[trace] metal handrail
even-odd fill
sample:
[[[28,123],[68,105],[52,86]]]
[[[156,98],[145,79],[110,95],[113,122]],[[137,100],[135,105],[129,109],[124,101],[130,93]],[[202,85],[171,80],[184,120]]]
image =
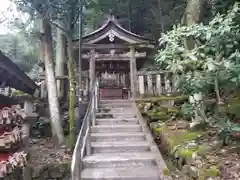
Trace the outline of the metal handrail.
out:
[[[91,95],[87,110],[84,117],[80,132],[77,139],[73,153],[72,157],[71,168],[71,180],[80,180],[81,178],[82,164],[82,160],[85,154],[90,155],[91,153],[90,131],[91,125],[95,125],[96,117],[96,112],[98,107],[99,97],[99,85],[98,81],[96,81],[91,92]]]

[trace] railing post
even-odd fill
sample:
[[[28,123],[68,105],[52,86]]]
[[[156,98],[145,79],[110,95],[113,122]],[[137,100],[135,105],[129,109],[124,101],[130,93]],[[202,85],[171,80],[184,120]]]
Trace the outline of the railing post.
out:
[[[148,76],[147,74],[147,80],[148,90],[147,88],[148,92],[148,95],[153,95],[153,89],[152,76],[150,73]]]
[[[139,90],[140,96],[143,96],[145,92],[144,81],[144,77],[145,76],[141,75],[139,77]]]
[[[95,111],[96,113],[95,106],[95,99],[93,96],[92,100],[91,111],[92,125],[93,126],[97,125],[96,124],[96,116]]]
[[[159,96],[162,95],[162,85],[161,78],[161,74],[157,74],[156,76],[156,80],[157,92]]]
[[[77,143],[76,143],[73,155],[73,158],[71,166],[72,170],[71,171],[71,180],[80,180],[81,178],[82,164],[82,159],[81,159],[85,154],[83,153],[86,153],[86,155],[91,155],[92,151],[91,146],[91,140],[90,136],[91,126],[97,125],[96,124],[96,113],[98,108],[99,96],[98,92],[99,88],[98,83],[97,81],[95,84],[95,86],[91,95],[92,96],[90,101],[89,104],[88,109],[85,115],[82,127],[80,133],[79,132]]]
[[[89,133],[87,135],[86,150],[86,153],[88,156],[91,155],[91,143],[90,134],[90,130]],[[89,129],[90,127],[90,118],[89,120]]]
[[[94,95],[95,101],[95,114],[98,110],[98,88],[96,84]]]

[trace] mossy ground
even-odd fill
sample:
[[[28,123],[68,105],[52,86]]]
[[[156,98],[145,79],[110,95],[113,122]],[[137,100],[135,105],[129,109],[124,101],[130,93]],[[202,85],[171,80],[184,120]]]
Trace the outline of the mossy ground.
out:
[[[190,176],[197,176],[197,180],[206,180],[210,178],[214,180],[219,180],[219,175],[223,176],[223,172],[222,167],[226,165],[224,165],[225,160],[236,156],[239,157],[240,162],[240,156],[239,151],[229,151],[231,147],[222,147],[218,140],[217,135],[216,129],[207,127],[207,128],[195,130],[189,130],[187,126],[190,122],[184,120],[179,113],[179,106],[165,106],[160,103],[162,99],[166,100],[168,98],[171,100],[173,99],[168,97],[165,98],[162,97],[158,98],[159,97],[150,99],[150,98],[138,102],[141,108],[140,109],[142,113],[150,117],[151,121],[149,121],[152,131],[156,138],[156,141],[161,151],[165,155],[165,159],[169,167],[169,173],[173,175],[174,179],[189,180],[194,178]],[[178,169],[179,165],[175,164],[179,159],[182,160],[181,163],[184,162],[183,166],[187,166],[188,171],[187,176],[183,171]],[[172,116],[176,117],[173,121],[171,118]],[[230,178],[228,180],[236,180]],[[195,174],[191,172],[196,171]],[[227,151],[230,154],[226,154]],[[233,160],[234,163],[237,160]],[[240,174],[239,177],[240,180]]]

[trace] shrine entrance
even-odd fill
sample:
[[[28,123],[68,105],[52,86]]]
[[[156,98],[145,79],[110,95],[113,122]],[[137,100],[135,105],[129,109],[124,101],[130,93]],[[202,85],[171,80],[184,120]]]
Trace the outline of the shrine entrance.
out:
[[[92,89],[95,80],[98,80],[100,84],[100,99],[124,99],[135,98],[137,95],[137,71],[142,68],[145,62],[149,59],[149,55],[154,49],[154,43],[150,40],[133,33],[123,28],[113,16],[109,16],[105,23],[101,27],[95,31],[83,37],[83,43],[81,55],[83,60],[82,61],[80,68],[88,74],[89,82],[87,81],[84,86],[88,87],[88,90]],[[79,59],[79,51],[78,53],[79,42],[77,39],[74,43],[76,59]],[[83,80],[80,76],[79,80],[83,85]]]
[[[96,64],[96,76],[99,81],[100,85],[100,97],[103,99],[128,99],[130,95],[130,66],[129,61],[97,61]]]

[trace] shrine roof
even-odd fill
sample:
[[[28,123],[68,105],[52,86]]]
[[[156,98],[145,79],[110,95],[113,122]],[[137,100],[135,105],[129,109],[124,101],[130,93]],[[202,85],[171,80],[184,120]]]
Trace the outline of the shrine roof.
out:
[[[89,45],[93,44],[124,44],[128,45],[135,44],[154,44],[156,43],[151,40],[136,34],[132,32],[127,30],[121,26],[119,22],[116,20],[114,16],[109,16],[108,18],[102,26],[98,29],[88,34],[83,37],[83,44]],[[78,40],[73,40],[76,42],[80,41],[77,39]],[[105,40],[104,43],[100,43],[104,40]],[[118,42],[115,41],[119,40],[118,41]]]
[[[4,105],[14,105],[18,103],[18,101],[12,97],[9,97],[2,94],[0,94],[0,110],[3,104]]]
[[[22,91],[29,94],[33,94],[35,91],[35,90],[39,88],[36,83],[27,76],[18,66],[0,51],[0,86],[2,87],[6,87],[8,86],[14,88],[14,89]]]

